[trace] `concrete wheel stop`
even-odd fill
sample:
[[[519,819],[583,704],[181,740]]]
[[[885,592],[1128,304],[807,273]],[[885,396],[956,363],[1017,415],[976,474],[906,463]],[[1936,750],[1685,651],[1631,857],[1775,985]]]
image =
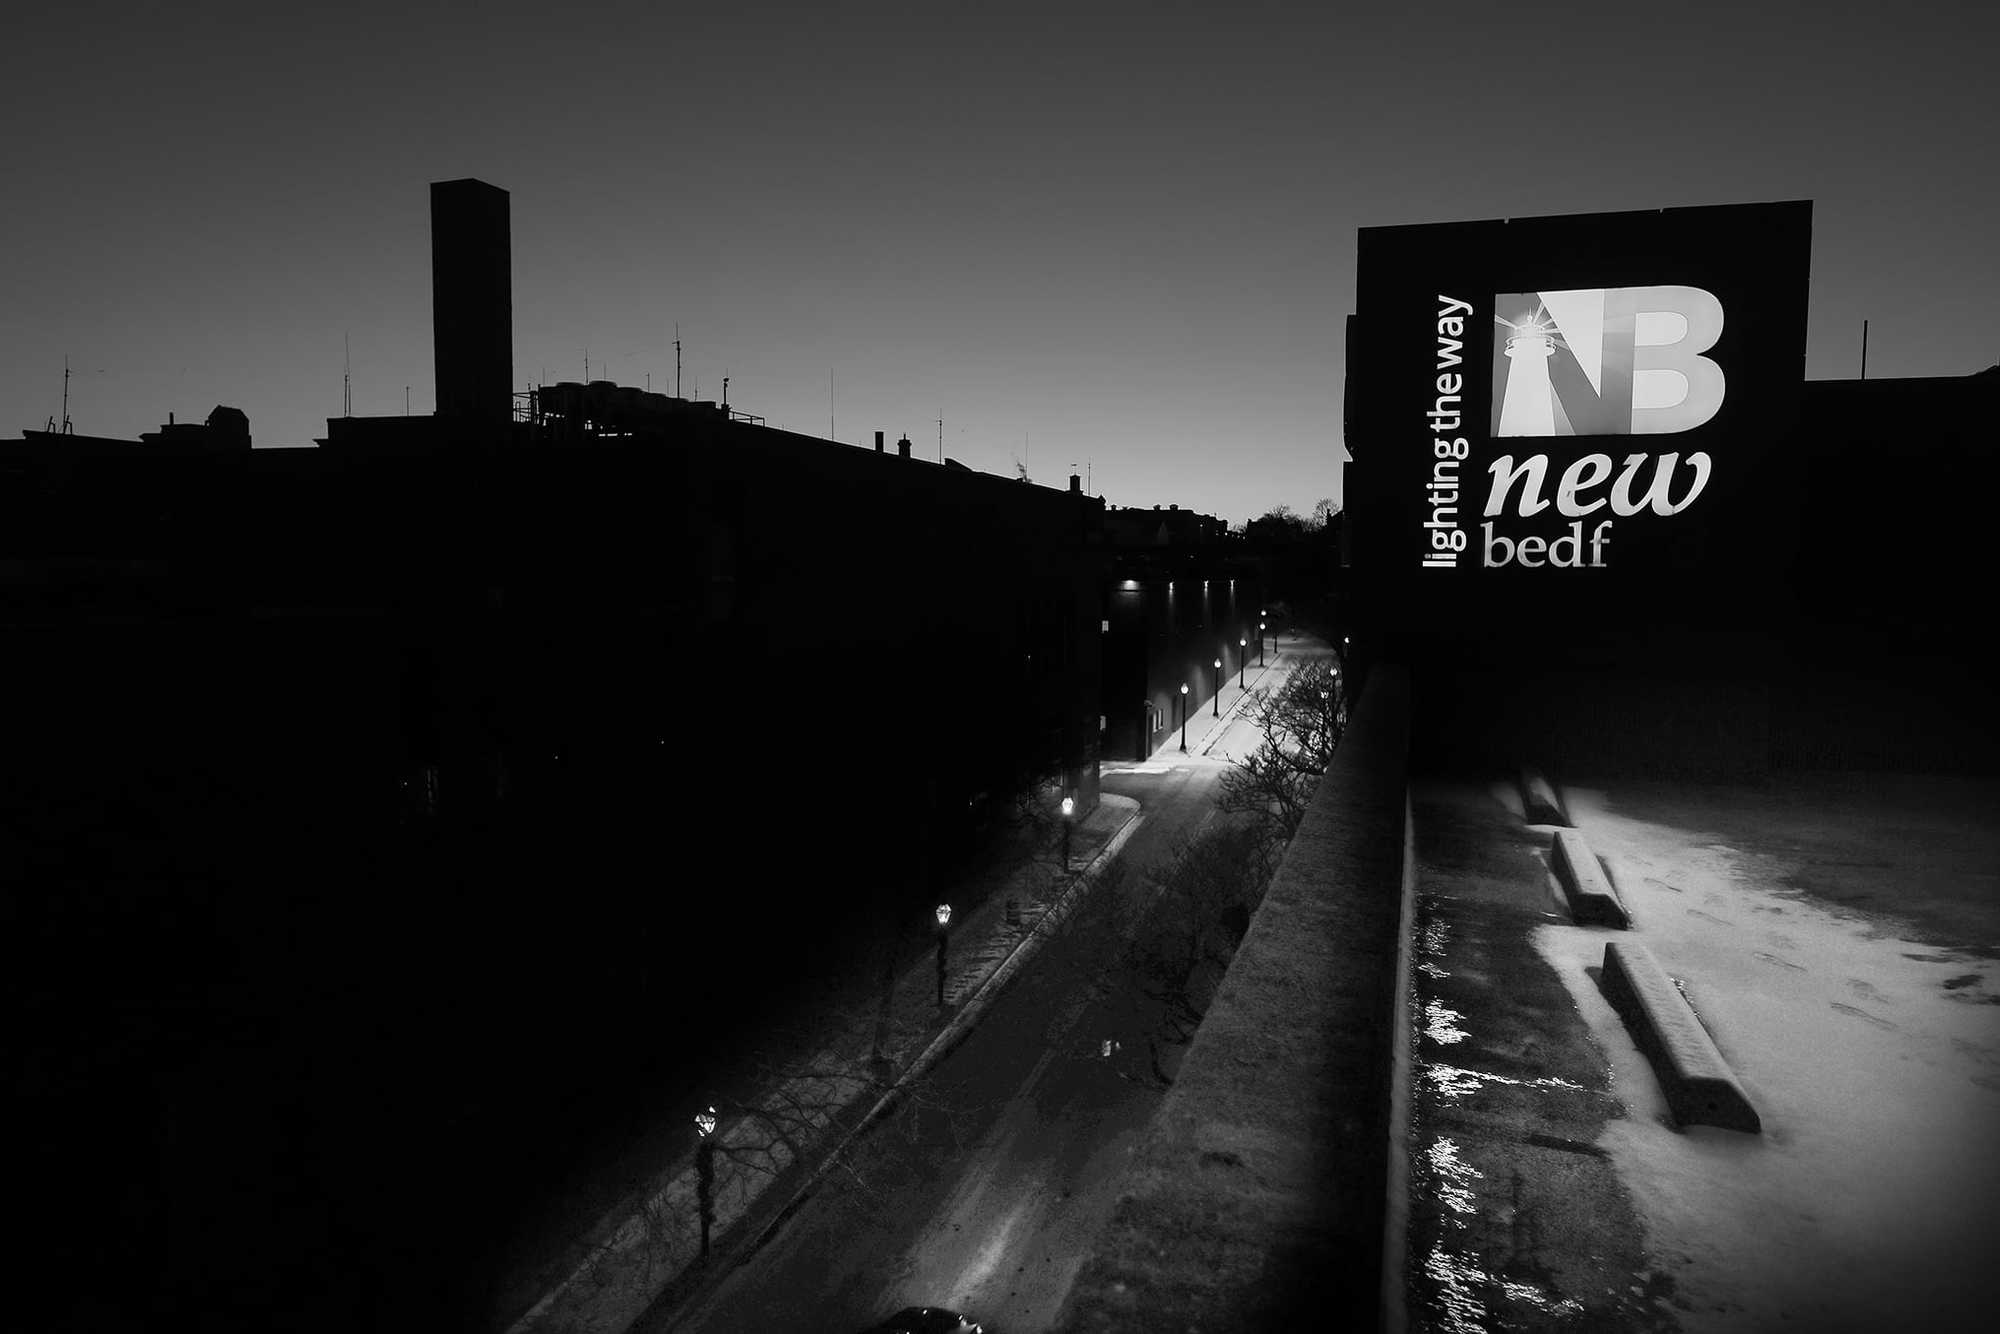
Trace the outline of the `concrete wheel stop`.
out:
[[[1519,782],[1524,804],[1526,822],[1530,824],[1569,826],[1573,825],[1553,787],[1539,769],[1524,766],[1519,775]]]
[[[1573,829],[1563,828],[1556,831],[1551,856],[1552,867],[1564,891],[1573,920],[1577,924],[1625,929],[1630,925],[1628,913],[1582,836]]]
[[[1632,941],[1615,941],[1607,944],[1599,986],[1652,1063],[1674,1119],[1679,1125],[1703,1124],[1755,1134],[1761,1132],[1760,1118],[1690,1005],[1647,948]]]

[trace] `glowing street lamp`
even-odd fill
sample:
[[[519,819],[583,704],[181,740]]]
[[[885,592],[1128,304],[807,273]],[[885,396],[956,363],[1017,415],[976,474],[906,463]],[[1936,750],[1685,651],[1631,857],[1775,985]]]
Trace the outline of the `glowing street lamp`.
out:
[[[937,980],[937,1005],[941,1011],[945,1004],[945,988],[948,942],[948,927],[952,910],[950,904],[940,903],[935,910],[937,925],[937,954],[936,958]]]
[[[1075,806],[1074,797],[1064,796],[1061,803],[1061,813],[1063,821],[1062,832],[1062,865],[1066,874],[1070,867],[1070,847],[1071,829]]]
[[[1187,696],[1189,692],[1189,685],[1184,682],[1180,685],[1181,707],[1181,728],[1180,751],[1185,752],[1187,748],[1185,739],[1187,716]]]
[[[1259,627],[1259,655],[1260,669],[1264,664],[1264,638],[1266,630],[1266,626],[1264,622],[1260,620]]]
[[[1214,676],[1214,694],[1212,698],[1212,715],[1219,718],[1219,697],[1220,689],[1219,680],[1222,660],[1219,656],[1213,660]]]
[[[1247,664],[1247,635],[1239,638],[1239,690],[1244,689],[1244,670]]]

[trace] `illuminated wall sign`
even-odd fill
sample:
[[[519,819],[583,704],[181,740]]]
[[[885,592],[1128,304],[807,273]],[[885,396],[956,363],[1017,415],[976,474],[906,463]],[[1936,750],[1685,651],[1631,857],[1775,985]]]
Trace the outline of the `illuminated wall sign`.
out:
[[[1713,348],[1723,329],[1723,307],[1711,293],[1697,287],[1669,286],[1499,294],[1495,299],[1494,352],[1506,369],[1493,378],[1491,435],[1528,437],[1682,432],[1709,421],[1722,404],[1727,381],[1718,363],[1703,354]]]
[[[1705,580],[1755,581],[1788,560],[1785,461],[1802,376],[1811,203],[1796,202],[1361,230],[1356,312],[1348,325],[1347,490],[1356,573],[1414,618],[1438,595],[1478,598],[1483,611],[1504,609],[1509,591],[1540,598],[1552,588],[1694,595]]]

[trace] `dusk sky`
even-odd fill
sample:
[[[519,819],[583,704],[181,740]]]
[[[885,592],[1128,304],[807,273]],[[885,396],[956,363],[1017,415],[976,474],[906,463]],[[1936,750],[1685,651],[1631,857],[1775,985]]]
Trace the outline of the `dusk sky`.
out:
[[[343,334],[350,340],[355,414],[433,409],[428,183],[475,176],[511,192],[516,386],[590,376],[672,392],[678,323],[687,397],[720,398],[794,431],[827,435],[830,372],[835,436],[853,445],[907,432],[924,458],[944,451],[972,467],[1061,487],[1072,466],[1114,505],[1178,504],[1238,521],[1340,495],[1343,318],[1353,309],[1356,228],[1378,225],[1804,198],[1815,200],[1808,378],[1852,378],[1869,319],[1869,376],[1965,375],[1999,362],[2000,77],[2000,21],[1993,6],[1776,4],[1070,5],[344,6],[63,4],[23,10],[8,28],[0,434],[59,416],[66,354],[76,431],[126,437],[230,403],[246,410],[258,445],[308,444],[342,408]]]

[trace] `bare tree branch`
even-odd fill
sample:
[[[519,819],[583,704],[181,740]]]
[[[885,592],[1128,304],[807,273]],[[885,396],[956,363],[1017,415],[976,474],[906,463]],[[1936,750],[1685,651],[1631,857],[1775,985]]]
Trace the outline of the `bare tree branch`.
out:
[[[1308,660],[1292,672],[1277,692],[1255,690],[1246,712],[1264,735],[1258,748],[1224,777],[1220,808],[1226,812],[1246,814],[1258,820],[1274,845],[1286,844],[1295,833],[1318,785],[1328,768],[1347,720],[1346,679],[1337,657]]]

